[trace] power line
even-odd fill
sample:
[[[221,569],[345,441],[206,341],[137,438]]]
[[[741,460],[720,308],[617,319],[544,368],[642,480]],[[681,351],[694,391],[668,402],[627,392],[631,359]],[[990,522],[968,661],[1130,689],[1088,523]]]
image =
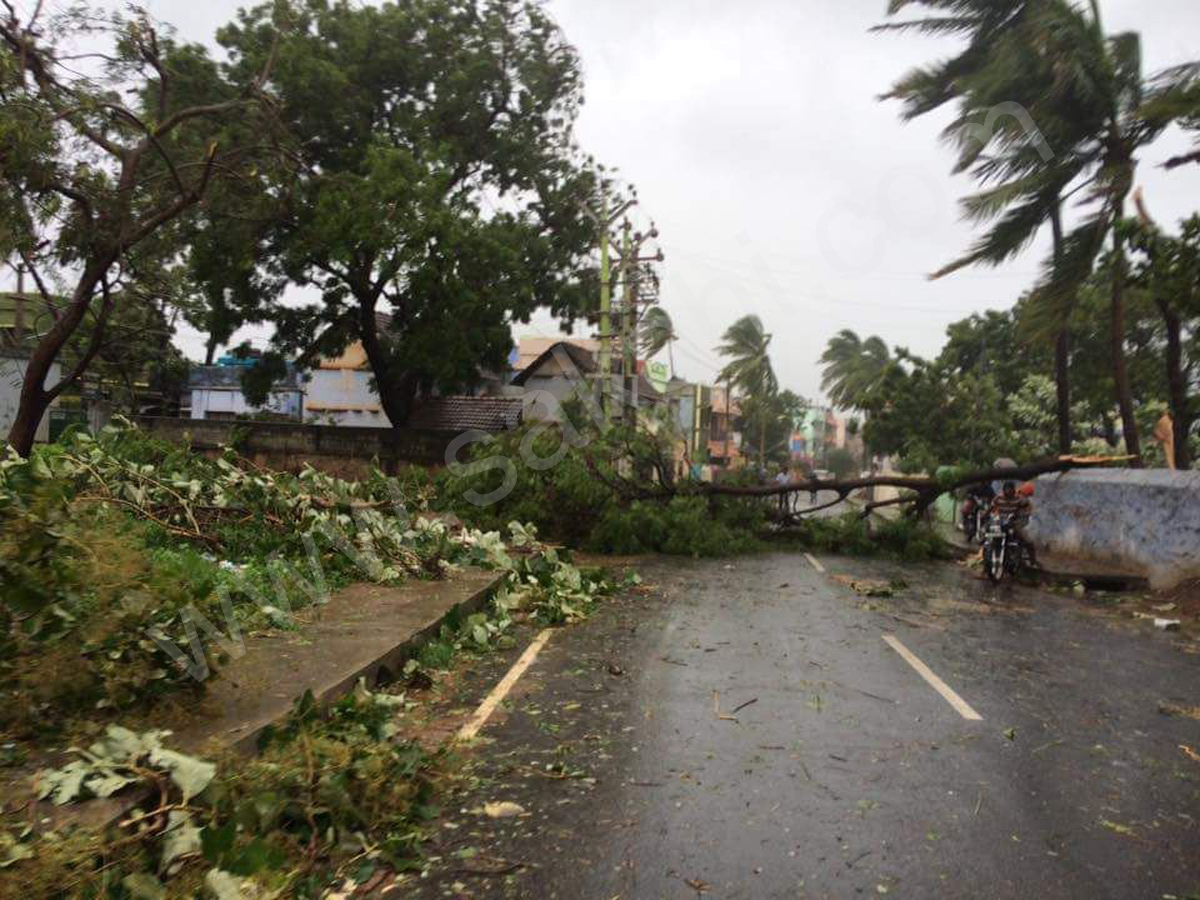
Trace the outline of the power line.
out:
[[[772,290],[771,298],[783,308],[788,309],[784,297],[780,296],[780,291],[786,291],[789,297],[830,306],[843,307],[847,306],[903,312],[915,312],[933,314],[954,314],[954,311],[944,307],[933,307],[878,303],[841,298],[834,298],[826,295],[804,294],[796,291],[781,282],[739,271],[722,263],[711,260],[687,250],[680,250],[686,255],[692,255],[702,264],[723,272],[740,281],[753,283]],[[764,271],[773,274],[774,270],[764,267]]]

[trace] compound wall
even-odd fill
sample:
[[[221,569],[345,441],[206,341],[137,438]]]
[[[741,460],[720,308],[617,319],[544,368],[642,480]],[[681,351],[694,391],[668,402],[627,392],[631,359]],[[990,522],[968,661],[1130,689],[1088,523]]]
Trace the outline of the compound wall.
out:
[[[1116,564],[1149,578],[1155,588],[1168,588],[1188,578],[1200,577],[1200,472],[1173,472],[1166,470],[1092,470],[1038,478],[1035,512],[1029,533],[1039,546],[1084,560]]]

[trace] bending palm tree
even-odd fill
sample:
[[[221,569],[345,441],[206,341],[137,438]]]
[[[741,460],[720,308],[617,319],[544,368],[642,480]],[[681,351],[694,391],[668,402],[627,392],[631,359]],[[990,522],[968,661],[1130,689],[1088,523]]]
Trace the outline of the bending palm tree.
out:
[[[646,358],[654,357],[665,348],[668,350],[671,376],[675,378],[675,367],[673,355],[673,343],[677,339],[672,320],[668,312],[660,306],[652,306],[646,312],[641,321],[641,349]]]
[[[845,410],[862,410],[865,420],[869,416],[865,402],[871,390],[879,384],[893,363],[886,343],[876,335],[862,341],[855,332],[847,329],[831,338],[820,360],[823,365],[822,388],[835,406]],[[864,443],[864,458],[870,462],[873,458]]]
[[[1105,36],[1096,0],[1090,0],[1090,16],[1068,0],[919,0],[922,4],[951,12],[952,27],[932,19],[907,26],[938,32],[955,31],[974,35],[970,49],[951,64],[912,75],[903,84],[912,95],[909,108],[918,114],[962,93],[970,99],[958,123],[960,148],[971,141],[962,158],[978,177],[1003,180],[1003,184],[968,200],[968,210],[982,220],[1004,213],[999,223],[958,265],[979,262],[1001,263],[1025,247],[1047,216],[1069,195],[1085,190],[1084,200],[1099,207],[1069,234],[1062,234],[1037,293],[1039,319],[1061,331],[1082,282],[1090,276],[1109,236],[1113,246],[1110,339],[1114,381],[1128,452],[1138,457],[1140,445],[1125,357],[1125,241],[1118,229],[1132,185],[1138,151],[1159,135],[1169,122],[1141,116],[1145,86],[1142,75],[1140,38],[1135,32]],[[1040,161],[1030,146],[1029,119],[1048,132],[1055,156]],[[986,105],[1002,97],[1024,113],[1025,121],[995,116],[996,107]],[[994,23],[1002,13],[1009,15],[1002,31],[972,29],[976,19]],[[915,0],[893,0],[893,12]],[[996,157],[984,157],[987,147],[999,148]],[[987,7],[1000,9],[987,19]],[[993,130],[980,132],[980,123]]]
[[[1067,239],[1063,259],[1048,266],[1043,291],[1053,300],[1075,291],[1091,273],[1107,239],[1111,236],[1113,256],[1110,313],[1110,348],[1117,399],[1120,409],[1127,452],[1140,459],[1141,449],[1125,355],[1125,290],[1128,274],[1125,237],[1120,228],[1134,180],[1138,152],[1160,135],[1170,122],[1150,120],[1141,115],[1147,88],[1142,73],[1141,38],[1134,32],[1105,36],[1097,0],[1091,0],[1091,18],[1070,7],[1071,17],[1064,17],[1065,26],[1054,33],[1045,50],[1059,61],[1062,82],[1076,100],[1075,119],[1084,126],[1085,136],[1068,151],[1088,173],[1081,187],[1087,187],[1086,201],[1099,206]]]
[[[844,330],[831,338],[820,361],[823,365],[822,389],[827,393],[833,403],[841,409],[863,409],[863,401],[867,392],[879,382],[891,362],[890,353],[884,341],[875,335],[862,341],[854,331]]]
[[[725,381],[728,389],[735,387],[751,397],[764,400],[777,393],[778,383],[768,353],[772,337],[765,332],[761,319],[755,315],[748,315],[734,323],[725,333],[717,352],[730,360],[719,375],[720,380]],[[765,465],[766,417],[760,417],[759,461],[761,466]]]
[[[1157,77],[1154,93],[1142,111],[1142,116],[1151,122],[1167,124],[1177,121],[1187,132],[1194,134],[1194,149],[1169,159],[1164,164],[1164,168],[1171,169],[1190,164],[1200,164],[1200,61],[1166,70]]]
[[[903,100],[905,121],[914,119],[958,99],[960,113],[943,134],[960,150],[954,173],[970,172],[986,190],[962,201],[966,218],[979,223],[996,222],[970,249],[968,253],[933,275],[937,279],[970,265],[1000,265],[1021,253],[1048,221],[1052,228],[1054,261],[1062,264],[1064,248],[1061,208],[1067,187],[1080,173],[1079,161],[1054,155],[1052,147],[1079,141],[1072,121],[1059,115],[1029,120],[1014,100],[1044,91],[1054,79],[1054,61],[1037,50],[1063,10],[1061,0],[1021,0],[966,2],[955,0],[895,0],[891,14],[914,2],[951,14],[882,26],[878,30],[918,30],[929,34],[962,33],[969,39],[966,51],[934,68],[918,69],[899,81],[886,98]],[[1075,300],[1068,295],[1063,302],[1050,304],[1048,324],[1055,346],[1059,451],[1069,453],[1071,446],[1068,322]]]

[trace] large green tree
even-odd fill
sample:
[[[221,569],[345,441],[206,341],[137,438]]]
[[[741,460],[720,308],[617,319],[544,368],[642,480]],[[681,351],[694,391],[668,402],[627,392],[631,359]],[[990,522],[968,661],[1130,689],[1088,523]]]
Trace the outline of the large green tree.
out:
[[[772,463],[788,465],[791,459],[791,440],[795,432],[797,422],[802,418],[808,407],[807,401],[794,392],[786,389],[768,395],[746,397],[740,402],[742,427],[749,433],[761,435],[762,449],[760,463]]]
[[[42,3],[24,20],[7,0],[0,30],[0,259],[15,260],[29,276],[53,321],[33,337],[16,415],[7,440],[23,456],[30,452],[39,423],[55,398],[80,380],[100,353],[117,306],[144,302],[178,260],[180,228],[213,185],[248,170],[273,132],[262,102],[263,79],[271,59],[271,27],[264,24],[259,68],[236,88],[224,81],[202,47],[178,44],[161,33],[143,10],[112,16],[80,5],[41,22]],[[235,115],[255,136],[253,145],[228,141],[226,127]],[[77,46],[88,40],[103,52],[104,65],[80,66]],[[48,383],[51,374],[73,342],[82,346],[56,383]],[[124,311],[117,319],[138,321],[137,311]]]
[[[989,310],[951,324],[947,329],[947,340],[938,359],[958,374],[992,374],[1000,391],[1006,396],[1017,393],[1031,374],[1049,372],[1051,359],[1042,344],[1028,346],[1022,339],[1019,326],[1019,312],[1030,300],[1028,296],[1021,299],[1014,310],[999,311]]]
[[[895,456],[903,470],[933,472],[939,465],[957,463],[986,465],[999,456],[1020,455],[1021,448],[1016,444],[1004,400],[991,374],[959,374],[940,361],[929,361],[898,350],[897,357],[882,377],[867,392],[862,402],[869,416],[864,427],[864,439],[874,452]]]
[[[249,10],[218,33],[236,79],[247,79],[262,65],[273,18],[286,17],[289,27],[269,84],[279,97],[278,113],[290,132],[295,164],[268,192],[279,204],[275,220],[254,231],[261,261],[243,268],[239,280],[259,302],[286,283],[316,290],[320,301],[300,308],[279,305],[273,310],[276,354],[306,364],[361,341],[385,412],[394,426],[404,425],[422,392],[459,389],[478,380],[480,368],[502,368],[511,347],[510,324],[544,307],[569,320],[587,307],[595,280],[587,253],[594,234],[581,209],[597,188],[596,177],[574,142],[573,125],[582,97],[579,57],[538,3],[519,0],[411,0],[374,6],[339,0],[283,0]],[[224,318],[251,317],[234,290]],[[210,296],[229,288],[207,265]]]

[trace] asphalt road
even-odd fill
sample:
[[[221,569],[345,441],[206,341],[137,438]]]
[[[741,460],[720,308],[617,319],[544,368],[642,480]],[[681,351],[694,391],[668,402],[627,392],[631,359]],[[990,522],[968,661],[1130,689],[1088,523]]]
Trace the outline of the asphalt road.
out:
[[[639,569],[653,589],[618,601],[583,625],[557,632],[485,731],[471,778],[446,813],[428,877],[400,888],[400,897],[640,898],[1200,898],[1200,763],[1183,748],[1200,749],[1200,720],[1161,714],[1159,703],[1200,706],[1200,656],[1187,641],[1089,610],[1079,600],[1011,586],[992,588],[953,565],[906,566],[824,558],[822,574],[801,554],[712,562],[655,561]],[[883,638],[894,636],[966,705],[958,710]],[[865,598],[837,576],[908,581],[891,597]],[[494,683],[509,659],[471,674],[463,696]],[[516,803],[525,812],[511,819],[488,816],[486,803]]]

